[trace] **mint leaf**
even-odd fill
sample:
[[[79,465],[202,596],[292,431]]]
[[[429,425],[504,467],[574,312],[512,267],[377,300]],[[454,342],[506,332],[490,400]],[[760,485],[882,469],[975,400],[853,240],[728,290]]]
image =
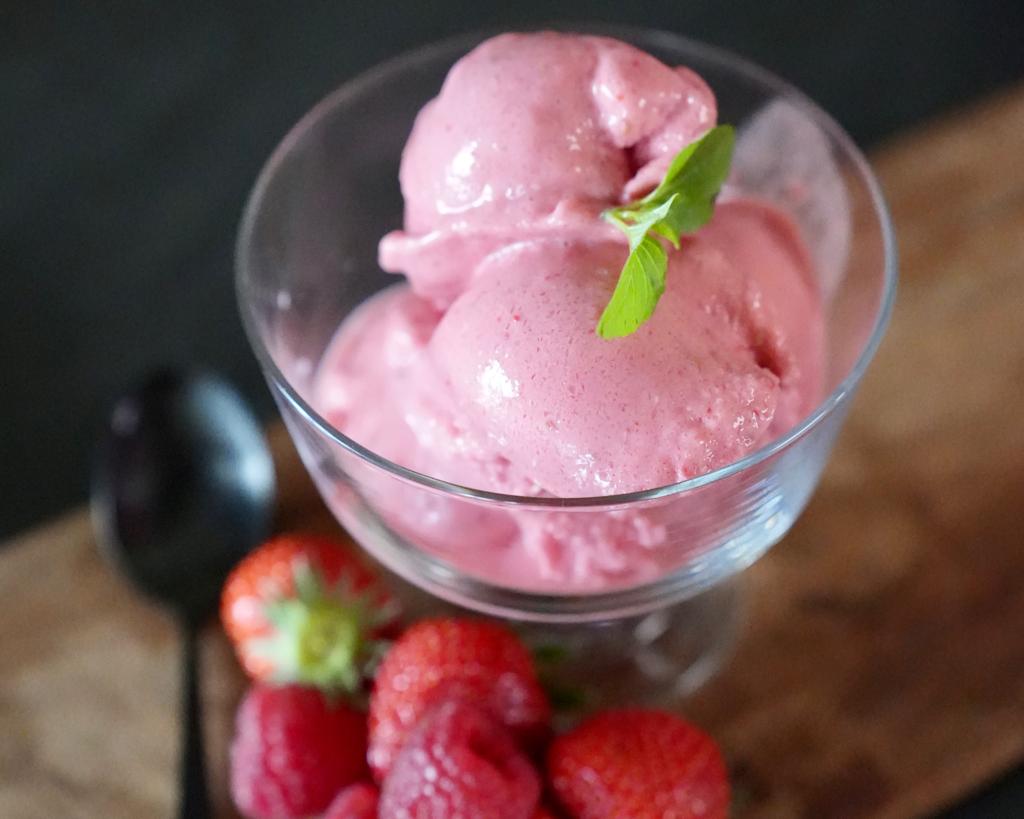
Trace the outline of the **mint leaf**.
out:
[[[627,234],[630,239],[631,250],[635,250],[645,235],[652,230],[670,240],[674,246],[678,247],[679,240],[678,232],[671,229],[668,220],[679,199],[678,194],[673,194],[668,200],[658,207],[646,212],[631,225]]]
[[[701,138],[683,148],[673,159],[659,185],[639,202],[607,210],[603,217],[624,232],[629,240],[630,252],[611,298],[600,318],[595,332],[603,338],[615,338],[631,334],[651,316],[664,290],[668,255],[656,236],[664,237],[678,249],[680,235],[694,232],[710,220],[718,194],[728,175],[735,141],[734,128],[724,125],[713,128]]]
[[[673,181],[688,162],[700,144],[708,135],[685,146],[674,158],[667,169],[664,177],[657,187],[649,193],[640,201],[644,203],[659,201],[667,195],[667,190]]]
[[[654,309],[664,290],[667,265],[667,255],[664,248],[657,239],[645,234],[630,254],[621,272],[615,289],[597,324],[597,334],[606,339],[626,336],[632,333],[653,314]]]
[[[731,126],[723,125],[711,129],[699,140],[683,149],[670,166],[665,179],[655,192],[661,191],[659,199],[677,191],[691,201],[713,201],[728,176],[735,140],[735,132]],[[680,165],[678,159],[692,147],[689,157]]]

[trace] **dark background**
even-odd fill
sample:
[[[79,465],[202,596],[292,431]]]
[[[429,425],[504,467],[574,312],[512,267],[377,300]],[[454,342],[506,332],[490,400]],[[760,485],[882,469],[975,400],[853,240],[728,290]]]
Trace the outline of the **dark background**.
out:
[[[11,534],[84,499],[92,437],[106,404],[125,384],[159,362],[208,364],[235,380],[265,415],[272,411],[269,396],[244,341],[233,300],[232,239],[247,190],[269,152],[299,115],[339,83],[392,54],[453,33],[489,26],[513,27],[553,19],[603,20],[670,29],[741,52],[792,80],[831,111],[866,148],[895,132],[1024,77],[1024,0],[907,0],[892,3],[851,0],[673,0],[669,2],[520,2],[507,5],[449,0],[426,3],[24,3],[19,6],[0,6],[0,245],[4,291],[0,303],[0,349],[3,353],[4,407],[0,432],[0,535]],[[957,816],[1019,816],[1019,782]]]

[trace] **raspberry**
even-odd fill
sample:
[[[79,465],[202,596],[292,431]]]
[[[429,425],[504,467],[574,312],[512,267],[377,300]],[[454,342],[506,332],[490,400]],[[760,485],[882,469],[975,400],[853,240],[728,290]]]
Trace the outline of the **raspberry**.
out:
[[[365,715],[342,703],[331,704],[318,690],[296,686],[272,687],[258,683],[248,693],[238,709],[235,737],[231,749],[231,788],[233,799],[240,812],[254,819],[298,819],[321,813],[342,788],[367,776]]]
[[[441,703],[433,708],[409,737],[382,786],[380,810],[383,819],[532,819],[541,793],[539,776],[506,729],[485,711],[464,701],[455,700]]]
[[[496,623],[469,619],[440,619],[420,622],[405,632],[388,653],[377,672],[370,707],[370,765],[379,781],[384,777],[411,730],[425,711],[441,700],[461,698],[477,704],[509,729],[520,742],[532,749],[547,739],[550,710],[547,698],[537,679],[531,655],[515,634]]]

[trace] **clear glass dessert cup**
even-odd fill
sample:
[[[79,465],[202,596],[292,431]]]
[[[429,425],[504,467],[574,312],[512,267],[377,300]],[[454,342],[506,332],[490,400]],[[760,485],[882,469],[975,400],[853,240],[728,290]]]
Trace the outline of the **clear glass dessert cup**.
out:
[[[571,30],[605,34],[633,43],[670,65],[685,65],[702,75],[717,95],[720,121],[737,125],[739,136],[730,188],[771,200],[797,220],[815,259],[826,303],[827,395],[810,415],[784,435],[734,464],[684,482],[623,495],[587,498],[519,497],[451,484],[386,460],[330,425],[309,401],[316,366],[341,321],[367,297],[397,280],[377,267],[377,242],[383,233],[402,224],[402,201],[396,177],[402,149],[418,109],[438,92],[448,68],[485,36],[451,39],[396,58],[345,84],[309,112],[288,134],[262,170],[244,213],[237,249],[237,291],[246,331],[298,450],[330,508],[361,546],[395,575],[415,610],[431,610],[448,604],[517,622],[530,641],[560,643],[561,680],[587,682],[593,704],[627,694],[631,700],[666,701],[692,690],[716,667],[739,623],[740,596],[735,578],[785,534],[809,502],[859,382],[881,340],[895,295],[896,257],[892,228],[879,187],[862,155],[841,128],[801,93],[762,69],[732,54],[664,32],[617,27],[570,26]],[[473,542],[473,520],[503,515],[522,525],[548,526],[567,516],[584,516],[597,527],[624,516],[639,516],[662,528],[655,567],[643,581],[597,589],[523,589],[478,569],[494,544]],[[431,515],[466,521],[466,536],[459,544],[430,536]]]

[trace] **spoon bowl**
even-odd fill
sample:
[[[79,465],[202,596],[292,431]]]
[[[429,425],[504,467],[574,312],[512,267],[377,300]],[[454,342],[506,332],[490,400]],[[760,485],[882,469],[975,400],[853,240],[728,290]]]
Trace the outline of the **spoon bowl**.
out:
[[[274,494],[273,464],[260,427],[236,391],[225,382],[208,374],[189,375],[163,370],[115,403],[96,459],[92,489],[93,514],[103,554],[146,596],[188,621],[205,618],[214,608],[225,575],[269,530]]]

